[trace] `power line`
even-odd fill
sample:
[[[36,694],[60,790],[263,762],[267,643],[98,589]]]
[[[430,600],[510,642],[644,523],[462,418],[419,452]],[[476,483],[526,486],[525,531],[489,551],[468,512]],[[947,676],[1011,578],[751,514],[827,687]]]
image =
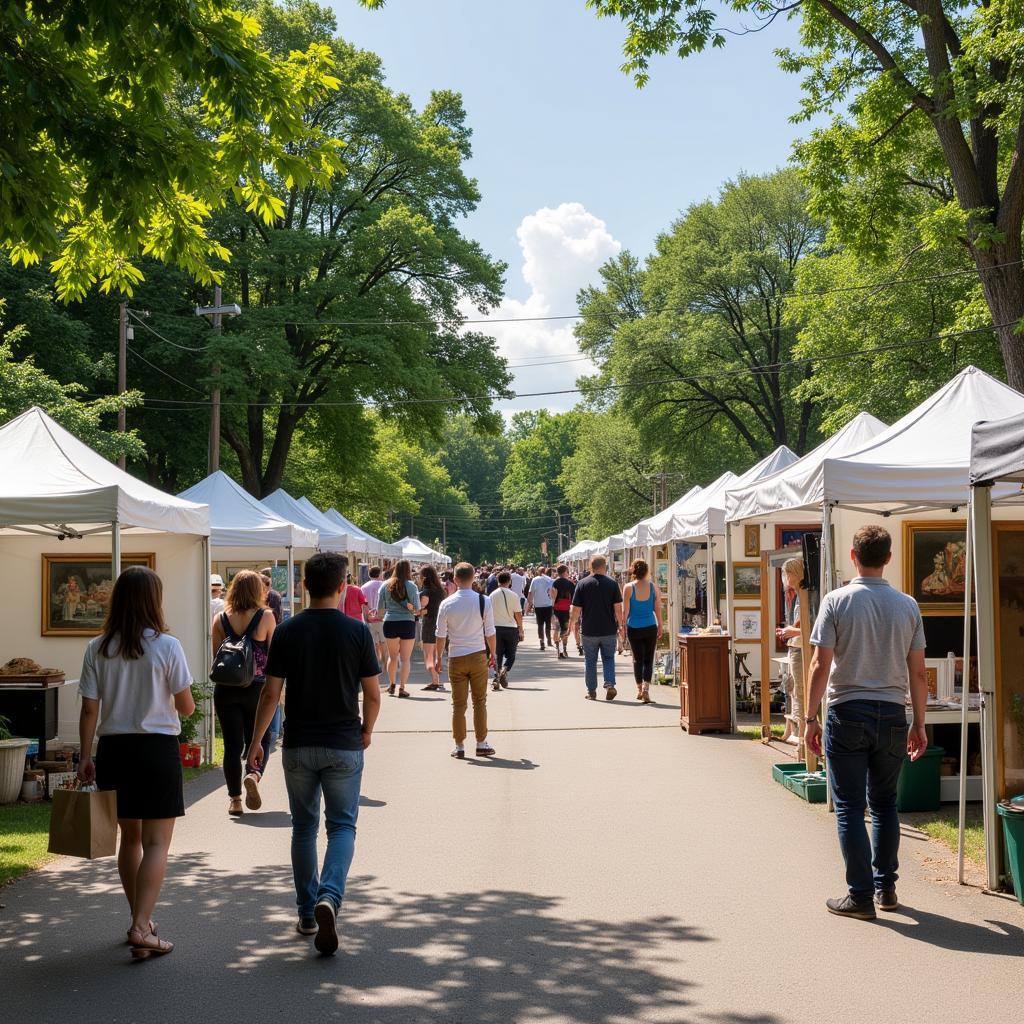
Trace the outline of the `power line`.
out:
[[[900,285],[933,282],[969,275],[978,275],[1022,264],[1024,260],[1015,260],[985,268],[970,268],[914,277],[897,278],[871,283],[817,290],[780,292],[774,299],[820,297],[828,295],[882,289]],[[321,320],[307,321],[288,319],[273,322],[261,320],[258,326],[337,326],[344,327],[433,326],[451,323],[453,317],[436,318],[361,320]],[[457,325],[478,324],[537,323],[583,319],[589,314],[577,313],[528,317],[469,318],[459,320]],[[190,319],[187,315],[162,312],[154,315],[180,319]],[[252,307],[253,311],[274,307]]]
[[[385,406],[462,405],[468,403],[513,401],[525,398],[552,397],[574,394],[587,394],[597,391],[614,391],[681,383],[730,379],[739,376],[773,376],[787,369],[810,364],[858,359],[868,355],[917,347],[953,338],[990,332],[1013,325],[1016,321],[938,334],[906,342],[871,347],[830,355],[810,356],[753,367],[743,367],[729,370],[677,375],[633,381],[594,383],[585,388],[572,388],[543,391],[456,397],[398,399],[386,402]],[[275,401],[255,402],[237,401],[222,401],[223,405],[246,408],[314,407],[319,408],[377,408],[376,404],[359,400],[337,401]],[[169,407],[208,405],[210,400],[147,398],[142,400]],[[184,384],[192,391],[196,389]]]
[[[174,376],[159,366],[149,361],[130,345],[127,345],[127,351],[155,371],[174,382],[198,394],[203,394],[200,390]],[[207,402],[197,402],[191,404],[200,405],[210,404]]]
[[[135,324],[144,328],[156,337],[161,341],[178,349],[189,352],[196,353],[204,351],[210,347],[210,345],[195,347],[184,346],[169,339],[160,334],[133,310],[129,308],[127,311],[132,318]]]

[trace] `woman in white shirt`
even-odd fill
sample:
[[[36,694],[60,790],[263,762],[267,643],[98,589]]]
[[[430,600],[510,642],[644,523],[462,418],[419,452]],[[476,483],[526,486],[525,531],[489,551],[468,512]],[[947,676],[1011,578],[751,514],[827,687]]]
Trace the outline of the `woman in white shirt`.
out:
[[[162,611],[162,585],[158,575],[146,567],[130,567],[120,574],[113,588],[103,632],[87,644],[79,685],[81,699],[79,779],[117,793],[117,813],[121,836],[117,867],[132,916],[127,938],[135,960],[170,953],[174,945],[158,937],[151,916],[162,886],[175,819],[184,815],[183,787],[178,737],[181,730],[179,715],[190,716],[196,707],[190,690],[191,676],[180,641],[168,634]],[[95,764],[91,756],[94,735],[99,735]]]

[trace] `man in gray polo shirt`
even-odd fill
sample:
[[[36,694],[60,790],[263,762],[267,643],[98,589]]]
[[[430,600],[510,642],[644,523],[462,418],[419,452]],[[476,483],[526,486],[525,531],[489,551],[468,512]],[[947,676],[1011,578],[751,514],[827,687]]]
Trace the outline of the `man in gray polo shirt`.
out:
[[[841,850],[845,861],[849,895],[825,902],[830,913],[864,920],[876,918],[875,903],[882,910],[895,910],[900,827],[896,806],[897,783],[905,754],[916,760],[928,747],[924,724],[927,693],[924,626],[916,600],[892,587],[882,576],[891,558],[891,537],[882,527],[866,525],[856,532],[850,557],[858,573],[854,581],[824,596],[809,642],[816,648],[812,656],[806,742],[815,753],[821,754],[821,730],[816,711],[827,695],[826,757]],[[908,683],[913,707],[913,722],[908,730],[906,709]],[[865,805],[871,809],[872,835],[870,843],[864,821]]]

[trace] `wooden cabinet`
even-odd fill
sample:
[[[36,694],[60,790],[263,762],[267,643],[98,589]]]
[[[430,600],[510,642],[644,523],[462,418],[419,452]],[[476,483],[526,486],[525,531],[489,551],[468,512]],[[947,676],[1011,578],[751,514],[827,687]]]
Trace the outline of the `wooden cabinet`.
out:
[[[691,734],[699,734],[706,731],[730,732],[731,726],[731,715],[729,659],[729,637],[685,635],[678,638],[678,646],[680,673],[680,726]]]

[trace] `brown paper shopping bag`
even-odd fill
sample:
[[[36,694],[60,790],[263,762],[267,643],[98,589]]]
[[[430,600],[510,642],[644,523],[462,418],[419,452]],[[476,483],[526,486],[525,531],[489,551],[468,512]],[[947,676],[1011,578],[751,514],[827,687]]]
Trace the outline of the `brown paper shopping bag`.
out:
[[[48,852],[82,858],[92,859],[114,855],[116,851],[117,821],[116,793],[112,791],[82,790],[56,790],[53,795]]]

